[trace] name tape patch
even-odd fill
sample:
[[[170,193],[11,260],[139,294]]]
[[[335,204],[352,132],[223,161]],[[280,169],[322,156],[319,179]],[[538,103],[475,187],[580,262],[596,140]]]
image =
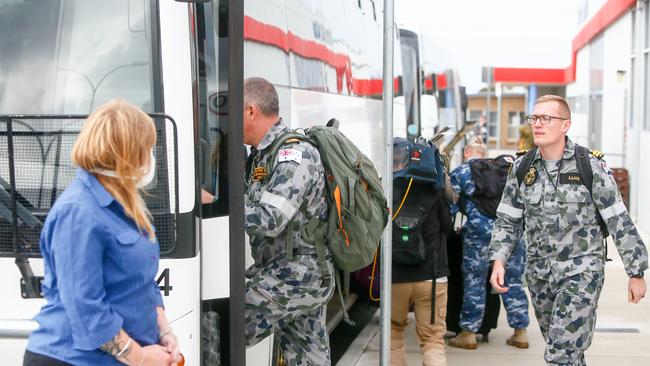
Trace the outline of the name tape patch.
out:
[[[582,184],[582,178],[580,174],[578,173],[563,173],[565,174],[560,174],[559,180],[561,185],[562,184]]]

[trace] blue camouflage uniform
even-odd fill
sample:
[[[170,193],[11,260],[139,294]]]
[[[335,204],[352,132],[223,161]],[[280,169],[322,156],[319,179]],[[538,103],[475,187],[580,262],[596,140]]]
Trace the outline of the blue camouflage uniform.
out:
[[[301,237],[301,230],[310,220],[310,216],[325,219],[327,215],[324,169],[317,149],[308,143],[301,141],[287,142],[278,153],[279,157],[275,166],[271,168],[270,161],[274,157],[265,154],[274,140],[290,130],[279,120],[266,134],[251,155],[247,164],[245,214],[245,228],[250,240],[252,255],[255,262],[247,271],[247,280],[245,289],[246,309],[246,333],[247,345],[254,345],[274,332],[283,352],[287,365],[330,365],[329,339],[325,319],[325,306],[331,297],[334,289],[334,282],[328,274],[321,273],[315,246]],[[326,267],[331,275],[334,270],[332,256],[326,248]],[[288,235],[292,236],[292,255],[287,255]]]
[[[597,216],[599,212],[620,254],[628,276],[641,275],[648,267],[648,254],[643,242],[622,200],[611,171],[601,159],[590,153],[589,158],[593,173],[592,195],[582,182],[575,157],[575,144],[568,138],[562,158],[556,162],[544,162],[538,150],[522,183],[518,183],[515,173],[523,158],[516,159],[509,175],[497,213],[497,217],[491,243],[492,260],[507,260],[521,234],[522,225],[525,220],[527,243],[527,262],[526,276],[533,306],[542,333],[546,341],[545,360],[550,365],[585,365],[584,352],[591,345],[596,319],[596,308],[604,280],[605,252],[603,237]]]
[[[486,299],[486,283],[489,270],[490,244],[494,220],[480,212],[471,198],[475,191],[476,187],[472,177],[469,163],[464,163],[451,172],[450,177],[453,189],[460,196],[457,204],[452,206],[452,217],[459,211],[468,218],[462,229],[463,249],[462,271],[463,275],[463,303],[460,315],[459,325],[462,329],[476,333],[480,328],[484,314]],[[524,246],[521,242],[515,248],[506,268],[506,282],[511,290],[501,295],[507,312],[508,324],[515,329],[522,329],[527,327],[529,323],[528,308],[528,299],[522,288],[521,280],[524,271],[525,253]]]

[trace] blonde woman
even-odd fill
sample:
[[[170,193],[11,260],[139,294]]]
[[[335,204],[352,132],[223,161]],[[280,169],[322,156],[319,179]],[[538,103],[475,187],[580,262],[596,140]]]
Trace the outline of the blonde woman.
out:
[[[138,189],[147,185],[153,178],[155,163],[152,151],[156,141],[155,126],[150,117],[139,109],[121,100],[114,100],[101,107],[88,118],[72,149],[72,161],[79,167],[77,176],[60,196],[48,214],[41,236],[40,245],[45,265],[44,296],[47,302],[35,319],[40,326],[31,334],[24,359],[24,365],[36,366],[45,365],[174,365],[181,360],[177,342],[165,317],[162,298],[155,281],[159,258],[159,248],[151,218]]]

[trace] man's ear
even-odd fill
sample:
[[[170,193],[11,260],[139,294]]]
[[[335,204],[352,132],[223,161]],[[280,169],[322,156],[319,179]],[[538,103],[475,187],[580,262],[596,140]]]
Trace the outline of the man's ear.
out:
[[[257,111],[255,106],[249,104],[244,107],[244,118],[251,119],[253,119]]]
[[[562,131],[565,133],[567,133],[571,125],[571,120],[565,120],[563,126]]]

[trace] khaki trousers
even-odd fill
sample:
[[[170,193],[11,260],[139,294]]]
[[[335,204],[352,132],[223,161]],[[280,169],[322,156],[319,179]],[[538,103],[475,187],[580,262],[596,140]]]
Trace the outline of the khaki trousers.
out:
[[[409,306],[413,306],[416,322],[416,331],[420,346],[424,366],[446,366],[446,361],[444,335],[446,331],[447,283],[436,283],[435,313],[435,324],[431,324],[431,299],[433,282],[429,281],[416,282],[392,284],[391,327],[391,366],[402,366],[407,365],[406,360],[405,330],[408,324],[408,318]]]

